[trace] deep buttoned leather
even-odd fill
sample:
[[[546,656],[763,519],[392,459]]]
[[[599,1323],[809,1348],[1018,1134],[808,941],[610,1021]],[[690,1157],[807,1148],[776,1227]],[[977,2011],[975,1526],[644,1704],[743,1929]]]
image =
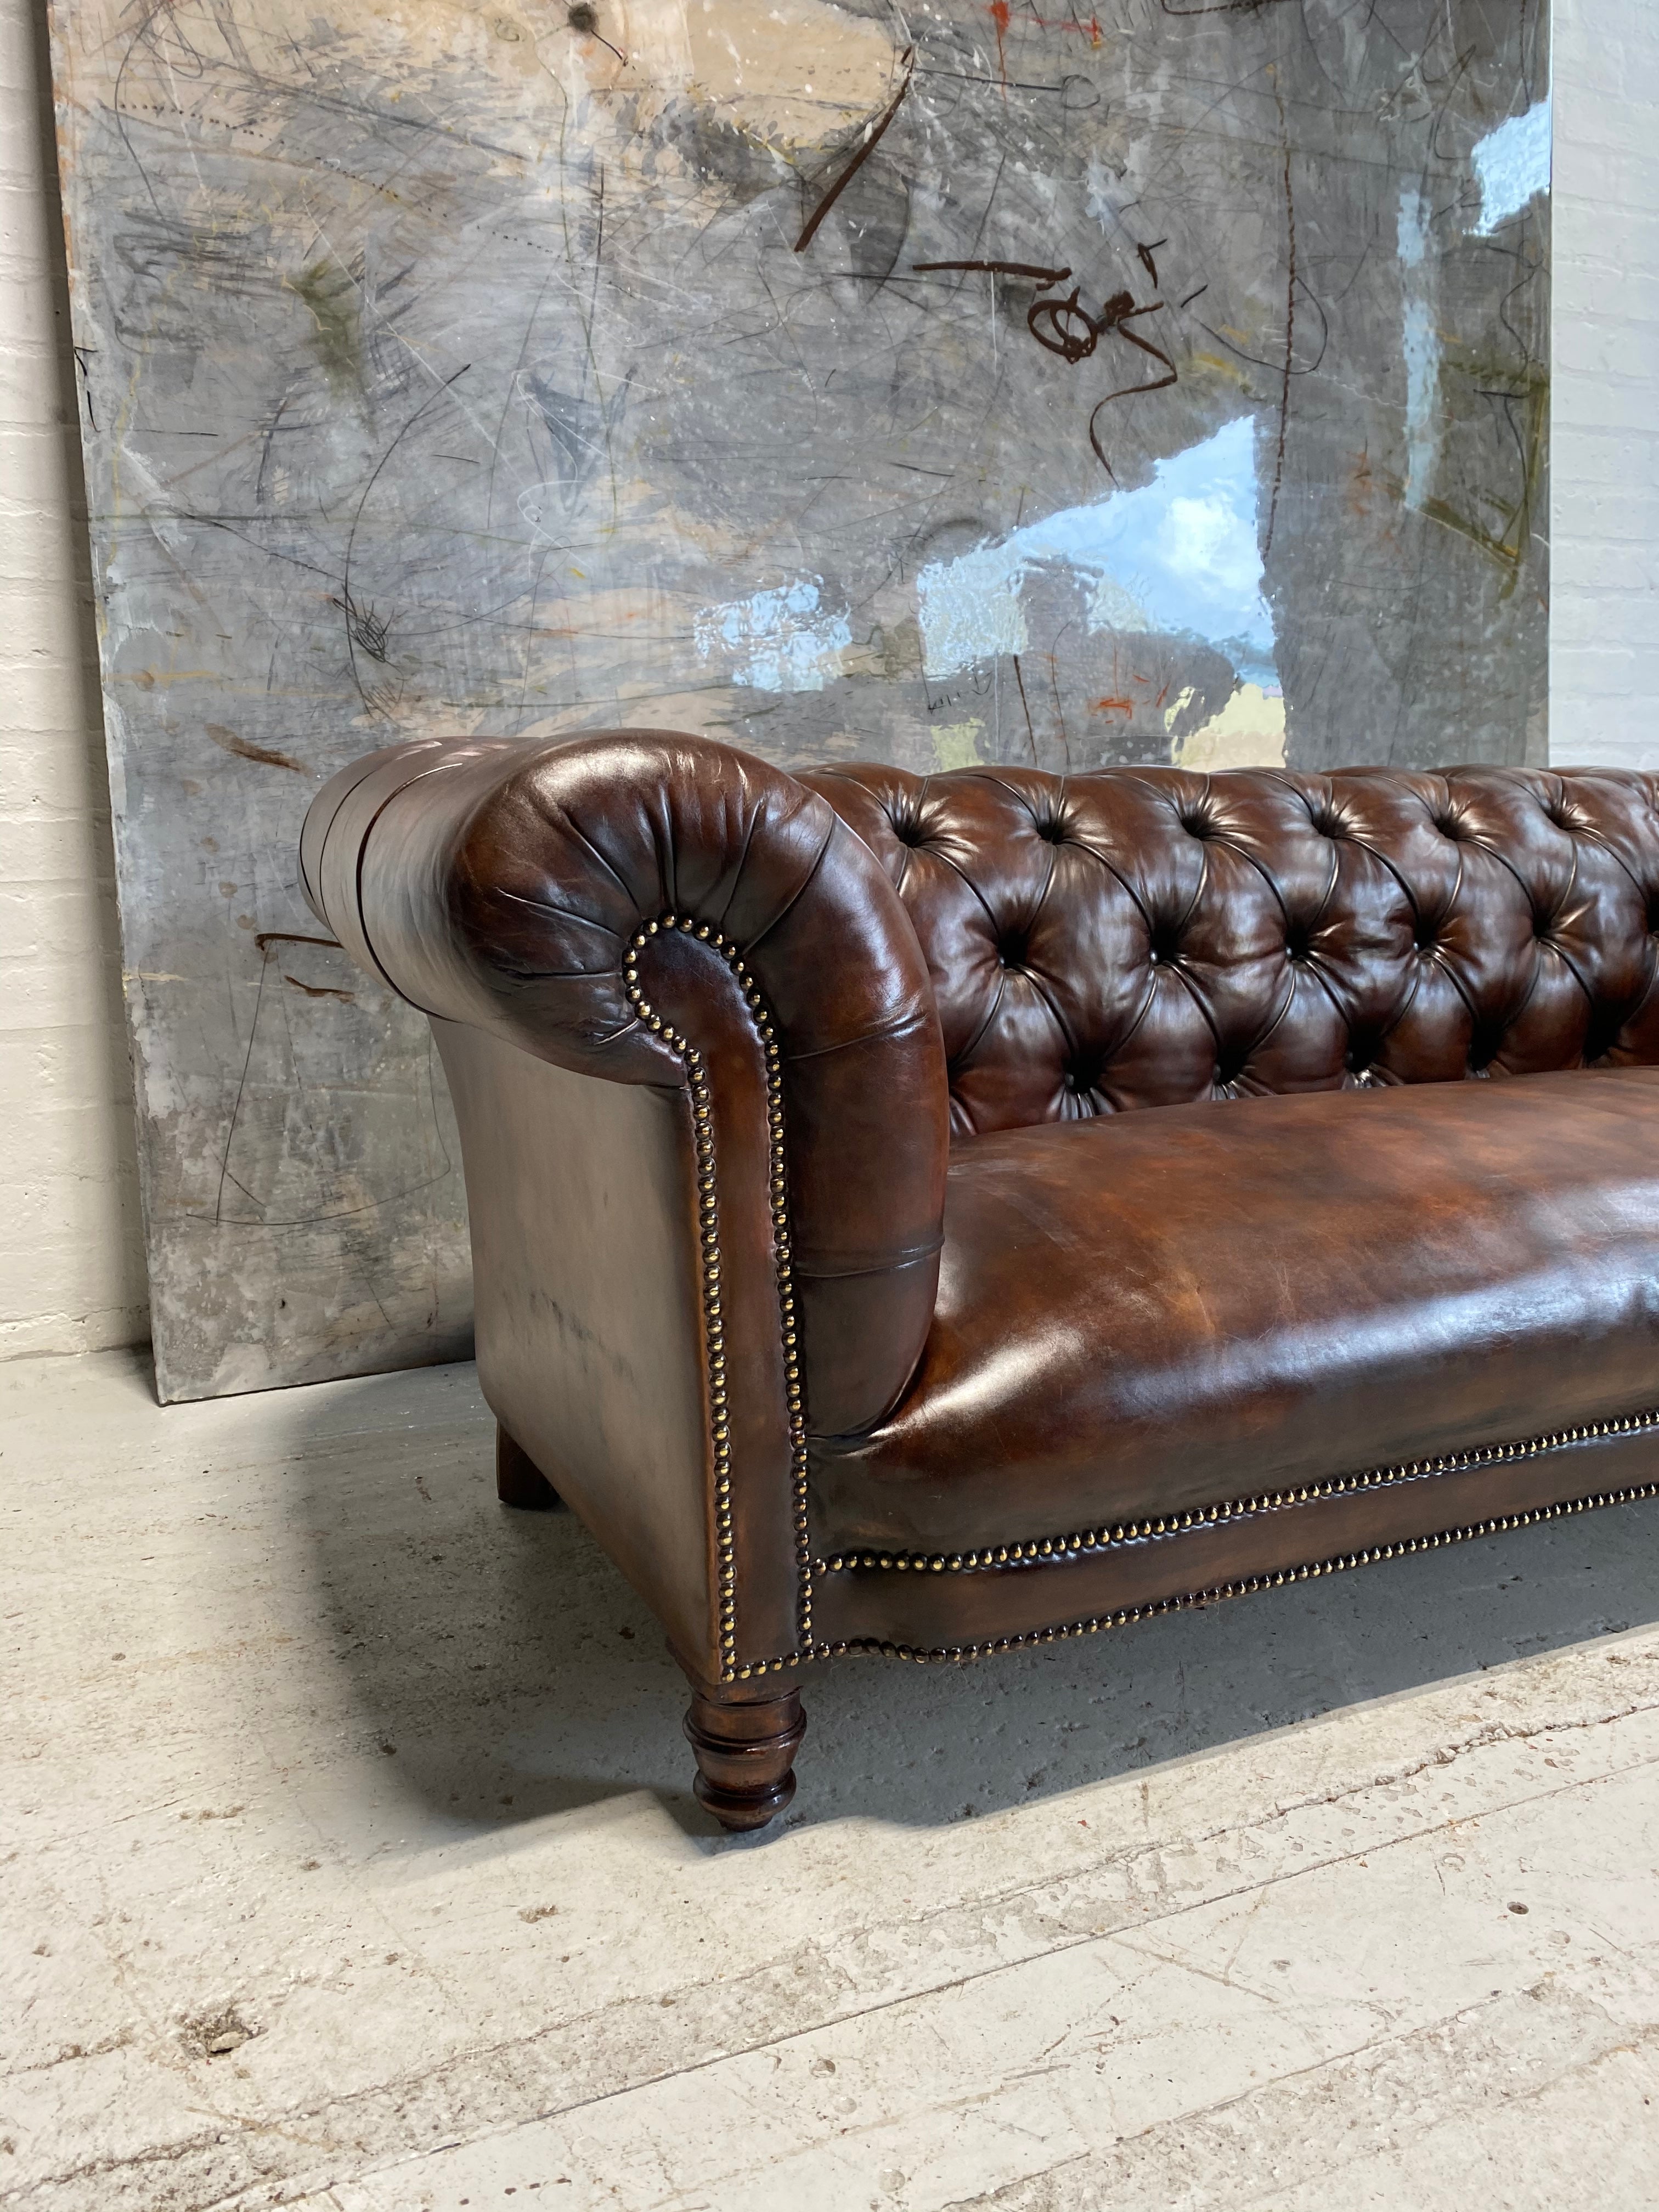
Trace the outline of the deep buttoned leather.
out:
[[[1316,777],[1270,769],[1202,775],[1167,769],[1103,770],[1067,778],[1000,768],[921,778],[883,765],[806,773],[882,860],[912,919],[928,962],[947,1054],[953,1131],[963,1136],[1134,1108],[1366,1084],[1420,1083],[1659,1060],[1654,927],[1659,921],[1659,825],[1652,776],[1607,769],[1559,773],[1483,768],[1430,773],[1359,770]]]

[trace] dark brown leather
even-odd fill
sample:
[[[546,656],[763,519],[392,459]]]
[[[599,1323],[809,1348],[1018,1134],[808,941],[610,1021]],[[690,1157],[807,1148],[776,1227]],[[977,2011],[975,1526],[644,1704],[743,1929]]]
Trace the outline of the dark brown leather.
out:
[[[869,1422],[891,1402],[914,1368],[933,1309],[947,1133],[939,1030],[926,969],[903,910],[868,851],[822,799],[764,762],[704,738],[641,731],[546,745],[489,741],[420,742],[371,757],[340,775],[313,801],[302,841],[302,881],[312,905],[358,961],[428,1013],[484,1029],[563,1067],[620,1082],[681,1085],[679,1061],[636,1018],[623,990],[623,951],[638,925],[671,911],[718,928],[738,945],[778,1026],[783,1056],[794,1266],[806,1309],[809,1395],[816,1417],[836,1430]]]
[[[1427,774],[1362,769],[1323,777],[1256,769],[1208,776],[1173,769],[1103,770],[1067,778],[997,768],[921,779],[895,768],[811,770],[801,779],[830,799],[883,861],[914,921],[932,973],[949,1066],[953,1130],[965,1135],[1145,1106],[1372,1083],[1412,1083],[1659,1060],[1653,926],[1659,921],[1659,829],[1653,776],[1612,769],[1552,773],[1486,767]]]
[[[1006,1133],[961,1145],[951,1169],[939,1304],[921,1369],[899,1409],[866,1438],[814,1447],[814,1525],[823,1551],[860,1544],[953,1553],[1175,1510],[1369,1464],[1431,1456],[1659,1403],[1659,1068],[1182,1107]]]
[[[319,795],[301,848],[307,896],[358,960],[434,1016],[455,1089],[474,1216],[481,1373],[497,1413],[635,1577],[707,1697],[768,1697],[773,1671],[823,1650],[874,1642],[929,1653],[1000,1644],[1588,1496],[1650,1487],[1659,1465],[1659,818],[1655,778],[1632,773],[1103,770],[1066,779],[996,768],[920,779],[880,765],[787,774],[706,739],[631,732],[558,745],[425,741],[368,757]],[[805,1523],[788,1364],[800,1357],[813,1432]],[[775,1183],[768,1069],[781,1068],[786,1167]],[[675,1033],[701,1052],[708,1103],[699,1107]],[[1654,1412],[1591,1443],[1579,1430]],[[696,926],[637,935],[670,913]]]
[[[690,1221],[690,1145],[676,1094],[651,1086],[595,1084],[519,1050],[487,1032],[441,1021],[434,1024],[460,1129],[474,1258],[476,1339],[483,1394],[505,1429],[600,1540],[682,1648],[715,1669],[708,1439],[696,1239]]]
[[[1235,1595],[1273,1583],[1305,1579],[1568,1511],[1659,1492],[1659,1428],[1646,1425],[1632,1434],[1585,1435],[1451,1472],[1410,1474],[1332,1497],[1261,1502],[1197,1528],[1158,1527],[1091,1550],[1067,1552],[1063,1538],[1045,1556],[975,1571],[939,1559],[939,1570],[856,1565],[817,1576],[815,1614],[826,1647],[896,1647],[908,1656],[951,1656],[1118,1625],[1123,1618]]]

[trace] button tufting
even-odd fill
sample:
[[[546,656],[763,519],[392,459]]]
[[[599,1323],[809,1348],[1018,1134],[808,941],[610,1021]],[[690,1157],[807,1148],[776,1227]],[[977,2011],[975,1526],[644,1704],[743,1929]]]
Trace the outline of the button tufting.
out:
[[[858,816],[931,956],[960,1130],[988,1131],[1209,1095],[1212,1085],[1191,1063],[1220,1058],[1217,1096],[1273,1089],[1316,1066],[1331,1081],[1364,1090],[1489,1070],[1488,1080],[1506,1076],[1508,1022],[1527,1004],[1523,1060],[1541,1068],[1605,1057],[1632,1011],[1622,995],[1581,1014],[1563,959],[1584,970],[1585,986],[1629,979],[1602,951],[1609,929],[1630,929],[1635,966],[1652,968],[1659,945],[1659,779],[1565,776],[1490,787],[1475,776],[1285,778],[1272,812],[1251,818],[1245,841],[1250,864],[1218,879],[1182,842],[1214,843],[1225,861],[1235,833],[1231,782],[1183,775],[1150,787],[1136,772],[981,779],[958,788],[872,770]],[[1273,1045],[1241,1079],[1232,1041],[1271,1036]],[[1629,841],[1631,882],[1608,846]],[[920,849],[915,868],[894,860],[894,844]]]

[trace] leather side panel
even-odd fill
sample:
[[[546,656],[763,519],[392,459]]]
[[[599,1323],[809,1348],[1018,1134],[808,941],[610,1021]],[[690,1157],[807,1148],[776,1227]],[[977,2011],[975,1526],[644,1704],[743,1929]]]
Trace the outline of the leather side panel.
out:
[[[599,1538],[688,1658],[715,1672],[708,1445],[692,1150],[684,1094],[641,1085],[615,1085],[562,1070],[481,1030],[434,1019],[433,1026],[453,1093],[463,1146],[474,1259],[477,1358],[483,1395],[501,1421]]]

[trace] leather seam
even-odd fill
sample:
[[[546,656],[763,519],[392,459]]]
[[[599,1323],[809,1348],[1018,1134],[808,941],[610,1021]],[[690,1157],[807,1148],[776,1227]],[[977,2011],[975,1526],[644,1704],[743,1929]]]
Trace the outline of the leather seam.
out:
[[[848,828],[830,808],[830,825],[811,866],[790,896],[749,940],[744,949],[752,957],[755,949],[791,915],[816,882],[838,831]],[[732,896],[735,900],[738,885],[734,882]],[[745,859],[749,847],[746,840],[744,850]]]
[[[800,1277],[817,1282],[847,1280],[892,1273],[921,1264],[939,1255],[944,1248],[944,1239],[942,1232],[937,1238],[883,1258],[836,1267],[815,1267],[797,1256],[795,1272]]]
[[[831,1043],[801,1052],[792,1052],[786,1056],[790,1066],[795,1066],[870,1042],[896,1041],[918,1030],[926,1028],[934,1018],[933,1009],[926,1006],[879,1028],[870,1030]]]
[[[793,1516],[798,1578],[797,1627],[799,1647],[811,1650],[813,1565],[807,1512],[807,1437],[793,1282],[781,1055],[775,1024],[738,945],[708,924],[669,913],[641,925],[629,942],[623,980],[637,1018],[682,1060],[690,1099],[698,1194],[698,1229],[712,1460],[718,1596],[717,1612],[720,1682],[743,1680],[799,1662],[799,1649],[789,1657],[738,1662],[737,1570],[732,1498],[732,1455],[723,1317],[717,1169],[713,1132],[712,1095],[701,1052],[684,1034],[655,1012],[644,996],[637,970],[637,957],[653,938],[676,930],[704,943],[724,961],[740,987],[761,1042],[765,1073],[769,1140],[768,1180],[790,1449]]]
[[[1565,1429],[1517,1442],[1473,1447],[1461,1453],[1422,1459],[1163,1515],[1133,1519],[1095,1529],[948,1554],[908,1553],[892,1547],[849,1549],[813,1561],[817,1576],[872,1569],[927,1572],[985,1572],[1098,1556],[1136,1544],[1169,1538],[1331,1498],[1370,1493],[1407,1482],[1521,1462],[1587,1441],[1653,1432],[1659,1428],[1659,1408]]]
[[[417,784],[442,771],[447,763],[440,760],[411,776],[382,799],[359,836],[352,868],[352,901],[357,929],[376,970],[392,994],[429,1019],[440,1018],[432,1009],[415,1000],[398,985],[382,961],[370,933],[363,903],[363,880],[372,836],[392,805]],[[324,838],[324,857],[338,815],[337,811]],[[353,786],[353,795],[362,786]]]
[[[923,1647],[875,1638],[852,1638],[820,1645],[806,1656],[817,1659],[869,1654],[921,1662],[963,1662],[1030,1645],[1069,1639],[1358,1567],[1560,1518],[1575,1513],[1659,1498],[1659,1480],[1591,1493],[1549,1505],[1493,1516],[1429,1534],[1396,1540],[1177,1595],[1152,1601],[1060,1625],[961,1645]]]

